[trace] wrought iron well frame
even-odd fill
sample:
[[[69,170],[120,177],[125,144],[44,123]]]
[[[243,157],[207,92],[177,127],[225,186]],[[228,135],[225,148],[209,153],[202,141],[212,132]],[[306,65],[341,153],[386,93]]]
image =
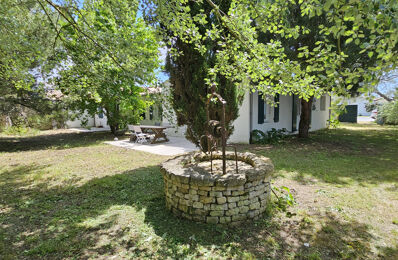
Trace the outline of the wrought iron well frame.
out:
[[[238,165],[237,150],[235,146],[231,145],[227,145],[226,142],[227,138],[226,137],[227,133],[225,125],[226,125],[225,119],[226,107],[227,102],[222,98],[220,94],[216,93],[213,86],[211,93],[208,98],[206,102],[206,116],[207,120],[206,125],[206,135],[202,135],[200,139],[207,138],[207,151],[210,155],[211,173],[213,173],[213,150],[217,150],[217,144],[215,135],[216,129],[212,130],[213,134],[209,132],[210,126],[211,121],[216,127],[220,122],[220,126],[217,127],[217,130],[220,130],[221,134],[222,158],[223,171],[223,175],[227,174],[226,173],[226,147],[228,146],[234,148],[236,170],[236,174],[238,174]],[[218,102],[222,104],[221,122],[214,120],[210,120],[210,116],[209,107],[210,103],[215,96]]]

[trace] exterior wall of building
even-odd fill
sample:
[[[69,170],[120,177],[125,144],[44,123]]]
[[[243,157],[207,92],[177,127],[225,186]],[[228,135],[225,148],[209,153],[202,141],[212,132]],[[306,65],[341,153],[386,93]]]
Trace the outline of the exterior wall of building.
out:
[[[248,134],[250,131],[250,93],[246,91],[242,104],[239,109],[239,115],[238,117],[233,123],[234,130],[233,133],[228,140],[228,142],[235,143],[249,143],[250,135]]]
[[[330,102],[330,98],[329,96],[325,96],[325,105],[323,109],[321,106],[321,99],[314,99],[313,103],[313,107],[311,121],[311,126],[310,131],[313,131],[326,128],[328,127],[329,114]]]
[[[269,131],[273,128],[280,129],[286,128],[288,131],[292,131],[292,116],[293,98],[290,96],[280,96],[279,113],[279,122],[274,122],[274,107],[268,104],[264,104],[266,107],[266,117],[263,124],[258,124],[258,92],[251,94],[253,95],[252,112],[253,110],[252,117],[252,121],[253,125],[252,130],[256,129],[265,132]]]
[[[109,127],[108,122],[107,124],[107,119],[106,115],[102,113],[103,114],[96,114],[95,117],[95,127]]]
[[[256,129],[265,132],[269,131],[273,128],[278,129],[286,128],[289,133],[297,133],[297,130],[293,131],[292,127],[293,107],[293,96],[285,96],[281,95],[279,101],[279,122],[274,121],[275,111],[274,107],[268,104],[265,104],[265,116],[264,123],[258,123],[258,93],[256,92],[252,94],[252,120],[252,130]],[[249,143],[250,137],[250,93],[246,93],[241,107],[239,111],[239,117],[233,123],[235,130],[232,136],[230,137],[229,142],[234,143]],[[310,132],[328,127],[330,101],[330,97],[326,95],[323,98],[321,107],[321,99],[314,99],[312,110],[311,125]],[[296,119],[297,122],[296,127],[298,129],[300,118],[300,100],[296,99],[297,112]]]
[[[293,97],[280,95],[279,103],[279,121],[275,123],[274,118],[275,108],[269,104],[265,104],[265,118],[264,123],[258,123],[258,92],[251,94],[247,92],[244,97],[242,104],[239,109],[239,117],[233,122],[234,130],[228,141],[231,143],[249,143],[250,139],[250,130],[256,129],[265,132],[269,131],[273,128],[280,129],[286,128],[291,133],[296,133],[292,128],[292,123]],[[161,116],[159,107],[154,106],[152,120],[150,118],[150,114],[149,109],[146,113],[146,117],[140,124],[154,125],[157,121],[163,126],[170,127],[164,131],[168,136],[181,137],[185,137],[186,126],[177,126],[172,122],[175,122],[175,115]],[[321,99],[315,99],[313,103],[311,125],[310,132],[328,127],[330,100],[330,96],[324,96],[321,106]],[[108,127],[105,114],[101,119],[98,114],[93,118],[89,118],[88,127]],[[80,120],[67,121],[68,128],[77,127],[83,127]],[[300,118],[300,100],[296,98],[297,114],[297,127],[298,129]],[[163,107],[164,112],[166,107]],[[250,112],[252,118],[250,119]]]
[[[347,101],[348,101],[347,105],[357,105],[358,107],[358,116],[370,116],[371,112],[367,112],[365,106],[368,102],[365,97],[359,96],[361,97],[356,97],[348,99]]]
[[[74,120],[69,120],[65,123],[67,128],[75,128],[90,127],[94,127],[94,117],[90,116],[86,113],[85,113],[80,117],[79,117]],[[87,120],[87,124],[83,126],[83,123],[81,122],[85,121],[85,119]]]

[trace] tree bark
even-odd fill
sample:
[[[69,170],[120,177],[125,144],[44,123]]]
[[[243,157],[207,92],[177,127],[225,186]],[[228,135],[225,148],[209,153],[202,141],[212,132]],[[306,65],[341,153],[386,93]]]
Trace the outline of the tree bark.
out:
[[[308,138],[309,136],[310,122],[311,118],[312,102],[313,98],[312,97],[307,101],[301,98],[301,112],[299,126],[299,135],[297,135],[301,138]]]
[[[114,125],[115,124],[110,124],[110,127],[112,134],[116,136],[117,134],[118,129],[119,131],[119,125],[118,124]]]
[[[386,100],[386,101],[391,102],[393,101],[393,98],[391,98],[386,95],[385,95],[378,90],[376,88],[375,93],[377,94]]]

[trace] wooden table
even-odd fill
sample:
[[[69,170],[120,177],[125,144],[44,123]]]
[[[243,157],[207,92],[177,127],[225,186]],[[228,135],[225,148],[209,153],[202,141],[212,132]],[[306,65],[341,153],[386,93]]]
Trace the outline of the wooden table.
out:
[[[151,142],[152,144],[156,143],[159,138],[163,138],[164,140],[162,141],[166,142],[169,141],[169,140],[166,135],[163,131],[169,127],[161,126],[143,125],[139,125],[140,127],[143,131],[148,130],[152,130],[154,134],[155,134],[153,139]]]

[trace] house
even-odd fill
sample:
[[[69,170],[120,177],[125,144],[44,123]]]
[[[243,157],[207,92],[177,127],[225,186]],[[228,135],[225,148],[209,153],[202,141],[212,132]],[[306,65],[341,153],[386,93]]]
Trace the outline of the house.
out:
[[[259,93],[246,92],[242,103],[239,109],[239,117],[233,122],[234,130],[228,141],[231,143],[249,143],[252,130],[259,130],[266,132],[273,128],[278,129],[286,128],[289,133],[297,133],[300,119],[300,100],[297,95],[287,96],[283,95],[277,96],[275,101],[280,104],[275,107],[266,103]],[[146,112],[142,115],[143,120],[140,123],[144,125],[153,125],[157,124],[170,127],[164,131],[169,136],[174,136],[183,137],[185,134],[186,126],[176,126],[174,122],[175,115],[166,115],[171,109],[167,106],[166,102],[158,102],[148,108]],[[314,99],[311,114],[311,126],[310,131],[322,129],[327,127],[330,116],[329,110],[331,103],[331,98],[327,94],[318,99]],[[95,126],[106,126],[106,117],[102,119],[97,114],[90,122]],[[167,88],[162,89],[160,88],[156,90],[149,88],[147,93],[152,94],[166,94]]]
[[[66,127],[69,128],[89,128],[93,127],[102,128],[109,128],[107,121],[106,115],[102,114],[104,113],[99,113],[93,116],[90,115],[86,113],[83,113],[83,114],[73,120],[69,120],[65,122]]]
[[[234,143],[250,143],[250,132],[255,129],[267,132],[273,128],[278,129],[286,128],[291,133],[297,133],[300,119],[300,99],[296,95],[289,96],[281,95],[276,97],[275,101],[279,102],[279,106],[275,107],[266,103],[258,92],[252,93],[246,92],[243,102],[239,110],[239,117],[233,122],[234,130],[233,134],[229,137],[229,142]],[[311,126],[310,131],[314,131],[328,127],[328,121],[330,118],[329,108],[331,104],[331,98],[327,94],[318,99],[314,99],[313,102],[311,117]]]
[[[140,94],[145,97],[150,96],[154,99],[154,104],[148,107],[145,112],[141,114],[142,119],[139,124],[144,125],[160,125],[169,127],[164,131],[168,136],[184,137],[186,126],[176,126],[173,122],[175,118],[174,114],[168,115],[170,114],[166,109],[170,110],[163,100],[159,99],[159,94],[166,92],[168,90],[157,87],[150,87],[145,89],[146,90]],[[91,116],[85,113],[73,120],[70,120],[65,123],[67,128],[92,128],[92,127],[109,129],[109,125],[107,123],[107,118],[105,114],[101,112]]]
[[[356,107],[355,111],[356,110],[357,111],[356,115],[359,116],[370,116],[371,114],[371,112],[369,112],[366,110],[366,106],[369,102],[369,98],[363,95],[355,97],[353,97],[344,99],[340,101],[340,103],[346,103],[346,107]],[[336,99],[339,99],[337,96]]]

